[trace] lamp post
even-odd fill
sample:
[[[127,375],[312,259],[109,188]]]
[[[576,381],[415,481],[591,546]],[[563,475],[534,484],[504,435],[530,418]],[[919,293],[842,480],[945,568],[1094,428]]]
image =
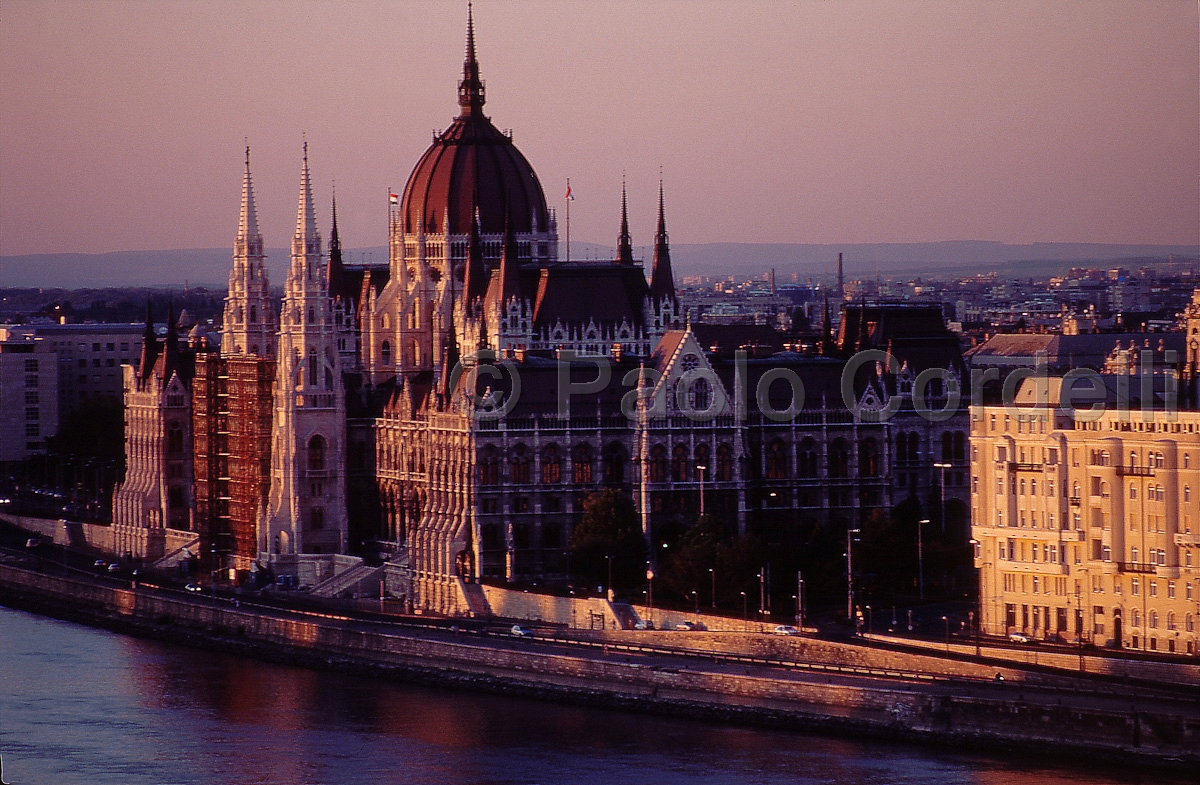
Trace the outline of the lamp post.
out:
[[[868,635],[873,635],[873,617],[872,606],[868,605],[865,608],[867,612],[868,616]]]
[[[930,523],[930,519],[919,519],[917,529],[918,558],[919,580],[919,599],[924,600],[923,562],[923,544],[922,529],[924,524]]]
[[[607,599],[611,602],[615,599],[615,595],[613,591],[612,582],[612,555],[606,555],[607,567],[607,578],[606,593]]]
[[[847,528],[847,545],[846,549],[848,594],[847,595],[847,620],[853,624],[854,619],[854,594],[852,560],[852,546],[855,539],[854,535],[862,531],[857,528]]]
[[[946,650],[949,651],[950,649],[950,632],[949,627],[948,616],[943,615],[942,619],[945,626],[945,634]]]
[[[699,475],[700,489],[700,505],[699,512],[700,516],[704,516],[705,512],[705,506],[704,483],[705,473],[708,467],[702,464],[697,464],[696,469]]]
[[[714,568],[709,568],[711,587],[711,606],[714,610],[716,607],[716,593],[715,570]]]
[[[941,528],[944,534],[946,530],[945,511],[945,472],[947,468],[952,468],[952,464],[945,462],[937,462],[932,465],[940,471],[940,500]]]
[[[979,630],[975,623],[975,611],[969,611],[968,614],[969,624],[972,629],[975,642],[975,651],[976,657],[980,657],[980,649]]]
[[[804,623],[804,581],[802,578],[802,574],[799,570],[797,573],[797,626],[802,632]]]
[[[744,631],[748,631],[748,605],[747,596],[745,591],[741,591],[740,593],[743,600],[743,615]]]
[[[699,622],[699,606],[698,593],[695,589],[691,593],[694,601],[695,613],[695,620],[698,625]]]
[[[655,573],[649,564],[646,571],[646,576],[648,585],[647,596],[647,603],[649,620],[653,623],[653,602],[652,583]]]

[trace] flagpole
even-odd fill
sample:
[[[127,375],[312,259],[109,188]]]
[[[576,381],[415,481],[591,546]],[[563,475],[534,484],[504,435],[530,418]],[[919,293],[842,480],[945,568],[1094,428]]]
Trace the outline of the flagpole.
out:
[[[570,261],[570,210],[571,194],[569,178],[567,178],[566,207],[566,260],[568,264]]]

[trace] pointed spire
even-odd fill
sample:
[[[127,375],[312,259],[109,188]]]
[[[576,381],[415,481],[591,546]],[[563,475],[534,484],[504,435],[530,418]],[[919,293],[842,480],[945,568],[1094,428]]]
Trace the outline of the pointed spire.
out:
[[[631,240],[628,225],[626,183],[623,175],[622,186],[622,199],[620,232],[618,238],[618,246],[616,263],[623,266],[633,266],[634,262]]]
[[[263,256],[263,241],[258,225],[250,168],[250,148],[248,143],[245,149],[245,169],[238,231],[235,243],[235,255],[240,257],[251,256]]]
[[[501,289],[501,303],[507,303],[511,297],[520,297],[520,268],[518,247],[512,227],[510,213],[506,206],[504,237],[499,270]]]
[[[482,297],[486,290],[486,273],[484,264],[482,244],[480,238],[478,209],[476,209],[469,237],[467,260],[463,283],[464,312],[469,313],[470,307],[478,297]]]
[[[336,298],[344,295],[344,273],[343,262],[337,224],[336,195],[335,189],[332,198],[332,220],[328,247],[329,253],[327,272],[328,285],[330,296]]]
[[[151,371],[157,356],[158,348],[153,319],[151,301],[147,297],[145,323],[143,335],[143,343],[138,368],[138,376],[143,379],[147,377]]]
[[[320,238],[316,227],[315,208],[313,199],[309,166],[307,140],[303,146],[303,158],[296,230],[292,247],[293,265],[297,257],[316,256],[321,255]]]
[[[463,77],[458,86],[458,101],[461,111],[460,117],[482,116],[482,108],[486,100],[484,84],[479,77],[479,65],[476,57],[472,6],[469,2],[468,9],[467,44],[463,72]]]
[[[676,299],[670,258],[669,243],[665,220],[665,204],[663,186],[660,178],[658,224],[655,237],[655,245],[650,290],[652,299],[659,303],[668,299],[672,301]]]

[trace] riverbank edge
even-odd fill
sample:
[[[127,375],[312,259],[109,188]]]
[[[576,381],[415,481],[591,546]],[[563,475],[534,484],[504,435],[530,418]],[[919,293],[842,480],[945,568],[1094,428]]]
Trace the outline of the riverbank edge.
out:
[[[214,628],[198,629],[194,624],[158,617],[151,619],[110,607],[84,603],[2,582],[0,604],[65,621],[105,629],[120,634],[235,655],[288,666],[337,671],[428,686],[491,693],[623,711],[631,711],[696,720],[801,731],[831,738],[846,737],[918,744],[961,753],[965,750],[1011,756],[1042,752],[1055,759],[1090,768],[1115,765],[1143,770],[1148,766],[1165,771],[1193,771],[1200,757],[1186,753],[1175,755],[1156,750],[1074,740],[1003,736],[989,730],[935,729],[875,722],[841,716],[814,702],[782,709],[659,695],[657,687],[651,694],[634,694],[620,684],[589,681],[587,687],[560,683],[550,674],[511,670],[500,675],[465,669],[461,664],[427,659],[423,662],[388,662],[349,652],[333,653],[223,633]],[[830,693],[831,702],[838,687],[813,683],[812,688]],[[879,693],[897,690],[895,685],[880,683]]]

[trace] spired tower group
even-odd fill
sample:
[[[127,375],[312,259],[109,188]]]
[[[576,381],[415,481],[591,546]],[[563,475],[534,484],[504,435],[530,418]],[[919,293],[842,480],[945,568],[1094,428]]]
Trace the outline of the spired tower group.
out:
[[[532,165],[483,112],[485,97],[470,14],[457,115],[420,158],[390,212],[387,265],[346,264],[342,258],[335,201],[327,254],[316,226],[307,144],[304,149],[296,227],[280,309],[272,302],[247,153],[238,226],[219,349],[195,332],[182,345],[171,324],[161,349],[148,317],[147,351],[137,368],[126,368],[127,476],[115,494],[115,532],[120,554],[166,565],[190,557],[230,581],[261,571],[330,594],[379,583],[413,607],[451,613],[477,610],[479,580],[513,583],[566,581],[568,540],[588,495],[609,487],[636,499],[648,544],[691,525],[702,508],[742,533],[753,530],[775,545],[799,551],[813,532],[857,526],[870,511],[933,489],[935,446],[940,444],[947,515],[966,492],[964,414],[934,423],[913,416],[912,378],[932,365],[963,381],[962,358],[938,311],[902,313],[862,306],[824,341],[825,357],[786,351],[769,327],[691,327],[676,296],[661,182],[650,275],[634,254],[623,184],[615,256],[608,262],[559,262],[557,224]],[[875,347],[898,359],[899,375],[864,366],[846,391],[840,377],[849,351]],[[853,409],[847,395],[869,410],[900,396],[900,414],[888,422]],[[790,402],[773,379],[793,379],[808,392]]]

